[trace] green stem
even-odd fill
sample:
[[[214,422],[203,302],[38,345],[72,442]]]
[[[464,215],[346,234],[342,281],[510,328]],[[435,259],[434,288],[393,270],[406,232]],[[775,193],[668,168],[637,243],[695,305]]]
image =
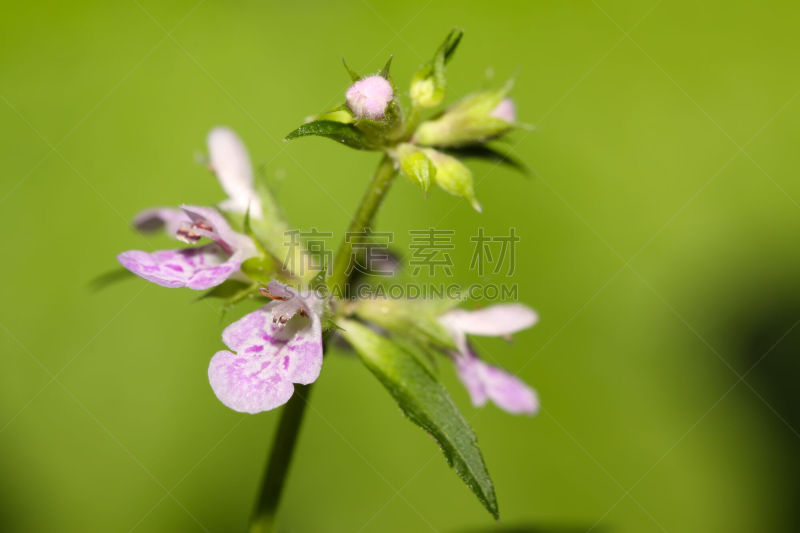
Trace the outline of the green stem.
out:
[[[297,440],[305,410],[313,384],[308,385],[295,385],[295,392],[282,410],[281,417],[262,482],[261,490],[250,525],[250,533],[270,533],[274,531],[280,498]]]
[[[259,497],[250,524],[250,533],[270,533],[274,531],[278,506],[311,390],[312,385],[295,385],[294,394],[283,408],[278,427],[262,481]],[[395,175],[393,164],[390,156],[384,156],[380,163],[348,229],[349,233],[362,233],[369,227]],[[352,251],[352,239],[344,239],[335,257],[333,270],[329,282],[329,289],[342,291],[334,294],[344,294]],[[329,332],[323,335],[323,351],[327,352]]]
[[[353,218],[347,231],[351,234],[363,233],[370,226],[377,211],[395,176],[393,163],[389,155],[384,155],[364,195],[357,211]],[[349,273],[347,271],[351,261],[353,244],[352,239],[346,236],[339,248],[334,259],[333,271],[328,281],[328,286],[333,296],[344,296],[346,292],[346,284]]]

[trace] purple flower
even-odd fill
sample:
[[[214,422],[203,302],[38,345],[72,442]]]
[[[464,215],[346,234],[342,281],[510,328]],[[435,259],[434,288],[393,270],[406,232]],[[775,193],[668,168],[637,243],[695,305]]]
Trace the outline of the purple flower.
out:
[[[538,320],[537,314],[527,306],[520,304],[500,304],[474,311],[455,309],[448,312],[439,317],[440,322],[451,334],[457,351],[451,352],[459,377],[467,389],[474,405],[480,407],[490,400],[506,411],[516,414],[524,413],[533,414],[537,412],[539,405],[535,391],[515,376],[500,368],[488,364],[481,360],[468,342],[467,334],[486,336],[500,336],[509,337],[513,333],[533,326]]]
[[[346,95],[347,105],[357,119],[383,120],[388,104],[393,98],[393,90],[391,85],[388,80],[379,75],[374,75],[360,80],[356,82],[347,90]]]
[[[223,331],[222,339],[231,351],[223,350],[216,353],[211,360],[208,372],[210,385],[221,402],[231,409],[252,414],[273,409],[287,402],[294,392],[294,383],[309,384],[317,379],[322,365],[322,331],[320,318],[322,302],[313,291],[299,292],[276,281],[271,281],[268,285],[269,293],[275,300],[230,325]]]
[[[254,188],[253,172],[247,148],[234,131],[226,127],[216,127],[210,131],[207,140],[210,167],[215,173],[223,189],[229,197],[220,204],[220,208],[226,211],[238,213],[244,213],[249,209],[251,217],[259,219],[263,216],[261,201]]]
[[[204,290],[220,284],[238,271],[241,264],[244,260],[257,254],[256,247],[250,238],[232,230],[222,215],[212,208],[188,206],[181,206],[187,220],[178,221],[172,212],[165,219],[163,209],[160,219],[167,226],[179,223],[175,235],[184,242],[194,243],[205,237],[214,242],[201,246],[174,250],[164,250],[151,253],[135,250],[124,252],[117,257],[122,266],[144,279],[166,287],[186,287],[196,290]],[[153,216],[149,219],[143,216],[142,221],[158,220],[160,216]]]

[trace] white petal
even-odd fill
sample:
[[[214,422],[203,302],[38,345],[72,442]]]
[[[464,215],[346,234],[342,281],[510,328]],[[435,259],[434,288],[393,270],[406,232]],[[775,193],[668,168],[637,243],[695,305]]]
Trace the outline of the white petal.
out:
[[[475,335],[490,336],[499,336],[508,335],[529,328],[538,322],[538,316],[535,311],[523,304],[514,303],[510,304],[500,304],[473,311],[469,311],[461,309],[455,309],[446,313],[440,317],[441,322],[452,332],[458,332]]]
[[[263,215],[259,197],[255,194],[252,168],[249,155],[244,144],[235,132],[225,127],[215,127],[209,134],[207,140],[210,160],[210,164],[229,199],[222,204],[225,209],[238,212],[245,212],[249,205],[251,217],[259,218]]]

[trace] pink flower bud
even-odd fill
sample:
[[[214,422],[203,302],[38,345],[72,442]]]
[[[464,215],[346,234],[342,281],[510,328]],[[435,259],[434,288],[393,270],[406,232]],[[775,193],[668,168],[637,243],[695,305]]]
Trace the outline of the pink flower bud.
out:
[[[491,116],[505,121],[512,124],[515,123],[516,118],[515,105],[511,98],[505,98],[498,104],[490,114]]]
[[[347,90],[346,95],[347,104],[356,118],[364,118],[372,120],[380,120],[384,118],[385,113],[388,103],[393,99],[393,90],[391,84],[384,78],[378,75],[374,75],[360,80],[356,82]]]

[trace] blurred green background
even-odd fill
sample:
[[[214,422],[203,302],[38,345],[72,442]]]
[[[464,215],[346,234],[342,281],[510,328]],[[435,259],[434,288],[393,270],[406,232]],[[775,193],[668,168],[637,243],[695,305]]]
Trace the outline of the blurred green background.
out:
[[[800,182],[799,11],[795,2],[593,1],[215,2],[134,0],[130,2],[5,2],[0,23],[0,129],[3,302],[0,316],[0,530],[12,531],[243,531],[278,414],[240,415],[219,404],[207,384],[207,361],[221,347],[219,314],[188,290],[167,290],[134,278],[93,293],[89,281],[113,267],[120,250],[170,247],[167,237],[141,237],[130,230],[129,218],[148,205],[212,204],[221,198],[217,182],[196,160],[211,126],[225,123],[239,132],[296,226],[342,232],[378,157],[319,139],[279,140],[305,117],[341,101],[348,81],[339,58],[361,71],[375,71],[394,53],[393,73],[402,87],[454,24],[467,31],[449,71],[449,102],[484,84],[490,68],[497,83],[515,74],[519,118],[537,128],[513,134],[507,147],[534,169],[530,180],[489,164],[472,164],[484,214],[437,190],[425,201],[414,185],[398,180],[379,219],[378,229],[396,231],[398,248],[408,247],[408,229],[455,229],[460,243],[453,255],[458,282],[488,281],[469,271],[469,238],[479,226],[500,235],[513,226],[521,237],[514,283],[543,319],[512,342],[478,340],[485,357],[519,373],[540,392],[544,410],[535,418],[513,417],[491,406],[476,411],[449,367],[443,379],[477,433],[497,488],[502,520],[495,525],[423,432],[408,423],[379,384],[352,356],[337,354],[327,360],[312,399],[279,519],[283,531],[666,531],[740,532],[797,530],[799,408],[797,393],[800,304]]]

